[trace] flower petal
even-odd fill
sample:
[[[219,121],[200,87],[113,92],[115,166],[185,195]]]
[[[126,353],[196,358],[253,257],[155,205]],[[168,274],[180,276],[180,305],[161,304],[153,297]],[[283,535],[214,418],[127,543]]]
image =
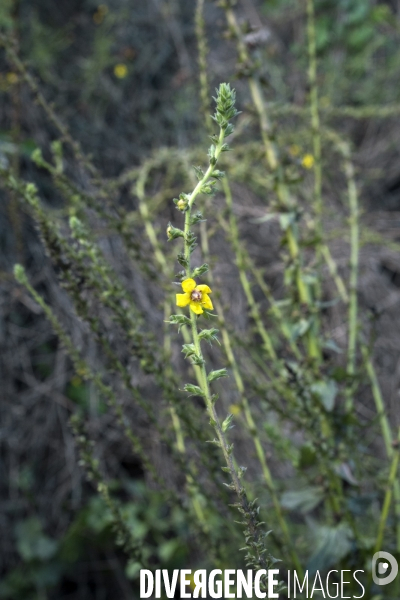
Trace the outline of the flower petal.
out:
[[[211,300],[208,295],[209,294],[203,293],[201,304],[204,308],[211,310],[213,309],[213,305]]]
[[[189,293],[186,293],[182,294],[176,294],[176,303],[178,307],[183,307],[187,306],[190,302],[191,300],[190,295]]]
[[[196,290],[198,290],[202,292],[203,293],[208,293],[206,294],[212,293],[212,290],[208,286],[204,284],[201,284],[196,286]]]
[[[189,278],[187,279],[186,279],[181,283],[183,291],[187,293],[188,293],[192,292],[195,288],[196,287],[196,283],[194,279]]]
[[[203,313],[203,309],[200,303],[198,302],[190,302],[190,308],[194,313],[198,314],[198,315]]]

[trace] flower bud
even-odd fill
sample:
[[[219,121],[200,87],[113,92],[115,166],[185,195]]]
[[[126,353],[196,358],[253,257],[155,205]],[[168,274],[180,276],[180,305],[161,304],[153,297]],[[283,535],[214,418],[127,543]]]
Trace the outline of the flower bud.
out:
[[[187,206],[187,201],[183,200],[184,199],[179,199],[177,203],[177,208],[183,212],[186,210]]]

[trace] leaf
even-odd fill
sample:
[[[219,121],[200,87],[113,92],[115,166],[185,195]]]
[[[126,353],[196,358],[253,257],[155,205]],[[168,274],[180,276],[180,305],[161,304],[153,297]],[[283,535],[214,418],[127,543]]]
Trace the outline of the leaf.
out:
[[[200,266],[195,268],[192,273],[192,276],[193,278],[198,277],[206,273],[209,269],[209,265],[206,263],[204,263],[204,264]]]
[[[190,221],[190,225],[193,225],[198,223],[199,222],[204,221],[205,223],[206,219],[203,219],[203,216],[201,212],[197,212],[191,217]]]
[[[308,330],[310,326],[310,321],[309,321],[305,319],[300,319],[298,322],[290,327],[292,338],[294,340],[298,338],[303,336]]]
[[[329,380],[325,381],[321,380],[316,382],[310,386],[312,394],[317,396],[322,403],[325,408],[328,412],[332,411],[334,407],[335,400],[338,390],[336,382],[333,380]]]
[[[298,468],[306,468],[311,466],[315,464],[316,460],[316,454],[314,449],[308,444],[301,446],[299,459],[298,464]]]
[[[42,528],[39,518],[33,517],[18,523],[16,527],[17,547],[19,553],[22,559],[28,561],[36,559],[44,561],[48,560],[53,557],[57,550],[58,546],[57,542],[44,534]]]
[[[283,231],[286,231],[296,220],[296,215],[295,211],[290,213],[280,213],[279,217],[280,223],[280,225]]]
[[[185,359],[186,359],[194,355],[196,355],[196,351],[195,347],[193,343],[189,343],[191,344],[184,344],[182,347],[182,348],[181,352],[185,354]]]
[[[169,561],[180,547],[181,543],[179,539],[175,538],[162,542],[158,549],[158,554],[162,562],[164,563]]]
[[[224,367],[223,369],[215,370],[210,372],[207,377],[208,382],[211,383],[211,382],[223,377],[227,377],[228,375],[228,373],[226,369]]]
[[[193,166],[194,170],[195,170],[196,176],[199,182],[204,176],[204,172],[202,168],[198,166]]]
[[[183,253],[179,253],[177,257],[177,261],[178,261],[180,265],[186,268],[188,265],[188,261],[184,254]]]
[[[196,395],[204,397],[205,395],[201,388],[199,386],[191,384],[186,384],[183,389],[187,392],[192,395]]]
[[[356,486],[360,486],[359,482],[354,476],[350,466],[346,461],[335,467],[335,470],[341,478],[351,485]]]
[[[338,346],[334,340],[330,339],[323,344],[323,347],[333,351],[337,353],[338,354],[342,354],[343,350]]]
[[[279,217],[279,213],[266,213],[266,214],[260,217],[249,219],[249,222],[259,224],[270,221],[271,220],[276,219]]]
[[[313,510],[323,499],[323,488],[315,486],[310,486],[302,490],[290,491],[285,492],[281,497],[281,506],[286,509],[300,512],[305,514]]]
[[[225,432],[233,426],[231,425],[233,418],[233,414],[229,414],[223,422],[221,426],[222,427],[222,431]]]
[[[319,570],[322,571],[335,565],[345,557],[350,551],[352,547],[352,533],[347,525],[343,524],[336,527],[317,526],[314,533],[316,545],[314,553],[309,560],[306,568],[313,573]]]
[[[139,563],[132,560],[130,560],[127,565],[125,569],[125,574],[128,579],[130,579],[134,580],[138,575],[140,571],[142,565]]]
[[[168,321],[166,321],[167,323],[174,324],[178,325],[178,332],[179,332],[182,326],[185,325],[190,325],[191,322],[189,318],[184,315],[180,314],[174,314],[176,315],[171,315]]]
[[[217,334],[219,330],[215,328],[211,328],[213,329],[206,329],[202,330],[199,334],[199,338],[208,341],[211,345],[214,340],[218,343],[219,343],[218,337],[217,339]]]

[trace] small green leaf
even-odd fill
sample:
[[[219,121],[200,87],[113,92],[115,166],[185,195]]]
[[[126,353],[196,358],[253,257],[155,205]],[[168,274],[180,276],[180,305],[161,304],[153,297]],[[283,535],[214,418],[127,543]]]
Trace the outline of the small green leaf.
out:
[[[170,222],[167,227],[167,235],[168,241],[170,241],[176,239],[180,237],[184,237],[184,233],[183,231],[179,229],[174,227]]]
[[[282,213],[279,215],[280,225],[283,231],[285,231],[295,222],[296,218],[296,214],[295,212],[292,212],[288,213]]]
[[[329,380],[325,381],[321,380],[313,383],[310,387],[312,394],[316,396],[320,400],[327,411],[332,411],[334,407],[335,400],[338,390],[336,382],[333,380]]]
[[[214,381],[223,377],[227,377],[228,376],[228,372],[224,367],[223,369],[215,370],[210,372],[207,377],[208,382],[210,383]]]
[[[177,257],[177,260],[181,266],[185,267],[185,269],[188,265],[188,261],[184,254],[180,253]]]
[[[334,340],[330,339],[324,343],[323,347],[333,351],[337,353],[338,354],[342,354],[343,350],[338,346]]]
[[[182,351],[185,355],[185,359],[191,357],[196,354],[196,350],[194,344],[192,343],[190,344],[184,344],[182,347]]]
[[[204,177],[204,173],[201,167],[195,166],[193,166],[194,170],[195,170],[196,176],[199,182]]]
[[[282,494],[281,501],[281,506],[286,509],[300,512],[305,514],[313,510],[323,499],[323,489],[316,486],[311,486],[302,490],[288,491]]]
[[[308,444],[304,444],[300,449],[298,464],[298,468],[302,469],[307,468],[315,464],[317,459],[315,451],[313,447]]]
[[[233,414],[229,414],[223,422],[221,426],[223,432],[225,432],[233,426],[231,424],[233,419]]]
[[[296,323],[290,327],[292,338],[292,339],[296,339],[303,336],[309,329],[311,324],[309,320],[302,318],[304,319],[301,319]]]
[[[24,560],[29,561],[36,559],[44,561],[48,560],[53,557],[57,550],[58,545],[56,541],[51,539],[43,533],[42,527],[39,519],[35,517],[32,517],[18,523],[16,527],[17,547],[19,554]]]
[[[201,340],[203,339],[207,341],[211,344],[214,341],[219,342],[217,335],[219,331],[218,329],[213,328],[211,329],[203,329],[199,334],[199,339]]]
[[[199,386],[191,384],[186,384],[183,389],[191,395],[197,395],[203,397],[205,396],[205,394],[201,388]]]
[[[202,265],[194,269],[192,275],[193,278],[198,277],[199,277],[209,271],[209,266],[206,262]]]
[[[184,315],[180,314],[174,314],[176,315],[171,315],[168,321],[166,321],[167,323],[174,324],[178,325],[178,331],[180,331],[181,327],[184,325],[190,325],[191,322],[189,318]]]
[[[225,172],[217,169],[211,173],[211,177],[212,177],[219,180],[223,178],[225,176]]]
[[[321,526],[317,526],[315,532],[315,549],[314,553],[309,560],[307,565],[307,569],[314,573],[319,570],[323,571],[337,564],[348,555],[352,547],[352,533],[347,524],[341,524],[336,527]]]
[[[201,212],[197,212],[191,217],[190,221],[190,225],[192,225],[197,224],[197,223],[202,221],[206,221],[206,219],[203,219],[203,216]]]

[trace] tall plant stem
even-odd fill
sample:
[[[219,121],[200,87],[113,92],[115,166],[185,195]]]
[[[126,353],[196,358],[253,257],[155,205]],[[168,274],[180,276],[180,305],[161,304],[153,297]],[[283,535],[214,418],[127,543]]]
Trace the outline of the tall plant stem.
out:
[[[227,2],[224,6],[228,24],[236,38],[240,61],[244,64],[251,65],[251,73],[248,78],[249,89],[259,118],[261,135],[264,147],[266,161],[275,178],[275,187],[281,210],[285,212],[295,209],[288,190],[280,163],[278,150],[272,139],[270,122],[267,112],[265,102],[259,81],[254,72],[250,55],[245,44],[241,30],[232,7]],[[290,256],[295,268],[295,280],[297,288],[299,302],[308,306],[312,305],[312,295],[308,285],[304,280],[302,273],[301,258],[298,238],[297,223],[290,223],[286,230],[285,235]],[[311,316],[313,323],[306,335],[308,356],[318,362],[322,359],[315,315]]]
[[[135,190],[139,200],[139,211],[143,220],[148,238],[152,246],[155,259],[160,269],[165,276],[169,277],[171,273],[165,255],[161,249],[151,216],[149,212],[145,197],[145,184],[148,174],[148,170],[143,169],[136,183]],[[200,490],[194,478],[190,472],[185,473],[187,488],[195,514],[200,525],[205,533],[209,535],[209,528],[200,499]],[[182,426],[181,421],[174,405],[170,404],[169,408],[172,422],[176,438],[176,446],[179,453],[184,457],[186,453],[184,432]],[[165,329],[164,336],[164,349],[167,357],[170,353],[171,345],[171,338],[169,332]],[[171,314],[171,306],[166,302],[164,309],[165,322],[167,322]],[[183,336],[186,343],[190,343],[190,334],[186,327],[182,327]],[[203,384],[202,383],[201,375],[196,368],[194,371],[199,385]],[[171,368],[169,364],[166,368],[167,375]]]
[[[219,320],[223,342],[223,347],[233,374],[237,389],[239,393],[240,402],[248,429],[253,440],[257,456],[261,466],[262,472],[273,502],[275,513],[284,537],[287,549],[291,556],[293,564],[298,572],[302,573],[301,563],[291,541],[289,532],[275,488],[273,480],[259,436],[245,391],[244,383],[234,353],[229,333],[225,321],[223,308],[221,303],[217,298],[214,303]],[[206,64],[207,45],[204,28],[203,10],[204,6],[204,0],[197,0],[195,21],[198,46],[200,90],[203,111],[208,131],[211,132],[211,119],[209,115],[209,95]],[[239,269],[241,282],[251,309],[252,315],[258,327],[263,325],[251,291],[251,287],[242,265]],[[204,260],[209,262],[209,250],[207,224],[205,220],[200,223],[201,243]],[[273,346],[267,332],[261,326],[261,335],[267,351],[272,358],[276,357]],[[226,190],[230,191],[227,177],[225,176],[222,181],[226,197]],[[213,286],[214,279],[210,271],[210,281]]]
[[[391,462],[388,480],[378,528],[378,530],[374,552],[378,552],[382,547],[384,532],[389,513],[394,488],[397,477],[399,462],[400,450],[399,446],[400,442],[400,427],[399,429],[396,444],[392,451]]]
[[[328,136],[334,143],[343,160],[343,166],[344,172],[347,182],[347,188],[349,208],[350,240],[350,267],[348,321],[349,321],[348,345],[347,358],[347,372],[352,379],[355,374],[357,337],[358,327],[358,306],[357,291],[359,259],[359,215],[358,196],[356,184],[354,167],[351,157],[351,153],[349,144],[333,131],[329,131]],[[352,412],[354,403],[353,398],[354,386],[350,385],[347,389],[345,406],[347,411]]]
[[[209,537],[210,529],[203,508],[200,496],[200,490],[192,474],[193,469],[185,473],[187,490],[191,501],[194,512],[200,526],[205,534]],[[175,433],[177,450],[183,458],[186,453],[185,440],[181,422],[174,405],[170,404],[169,408],[172,422]],[[164,333],[164,350],[166,356],[170,356],[171,350],[171,336],[167,329]],[[166,301],[164,311],[164,322],[168,322],[171,315],[171,305]],[[165,368],[170,370],[171,366],[169,365]]]
[[[228,179],[223,179],[223,187],[228,213],[228,221],[221,215],[217,215],[222,227],[226,232],[231,242],[233,250],[235,254],[241,282],[250,310],[251,314],[254,319],[258,333],[263,340],[265,349],[271,359],[276,360],[277,356],[270,337],[263,323],[252,289],[250,281],[247,275],[248,271],[252,272],[259,286],[270,303],[271,311],[279,326],[283,335],[287,340],[291,350],[296,358],[300,361],[301,357],[300,351],[293,340],[284,318],[260,272],[255,266],[249,254],[240,239],[237,220],[233,211],[232,194]]]
[[[378,552],[382,549],[383,539],[386,525],[389,514],[393,493],[395,497],[394,507],[398,524],[398,513],[396,509],[398,505],[398,500],[395,493],[395,485],[398,480],[397,476],[399,464],[400,450],[400,427],[399,429],[395,448],[392,447],[391,461],[384,499],[381,511],[378,527],[377,535],[374,550],[374,554]],[[367,595],[370,594],[372,583],[372,574],[370,574],[366,588]],[[398,545],[398,537],[397,540],[397,550],[399,550]]]
[[[284,516],[275,487],[274,481],[266,459],[266,455],[261,442],[250,406],[245,390],[244,382],[234,352],[231,340],[226,324],[224,316],[224,311],[221,302],[215,298],[214,305],[219,321],[223,343],[223,348],[227,357],[229,365],[232,371],[236,386],[239,393],[240,403],[247,428],[251,436],[266,484],[271,496],[276,516],[284,538],[286,549],[289,553],[292,559],[293,565],[299,574],[303,573],[302,567],[299,558],[292,542],[288,526]],[[204,259],[209,261],[209,251],[207,226],[204,220],[200,225],[201,233],[201,245]],[[213,278],[210,272],[210,281],[213,286]],[[223,181],[227,182],[226,176]]]
[[[229,220],[227,229],[237,261],[240,275],[240,279],[249,305],[251,313],[255,321],[257,331],[263,340],[266,352],[268,353],[268,345],[266,344],[270,339],[269,335],[265,328],[248,279],[247,273],[251,260],[240,242],[237,222],[232,209],[232,194],[228,181],[224,177],[223,185],[228,211]],[[330,502],[334,513],[338,514],[343,500],[343,495],[337,475],[327,469],[327,476],[332,492]],[[263,364],[263,369],[267,372],[271,380],[270,384],[280,393],[288,394],[289,390],[284,390],[275,374]],[[330,424],[324,415],[322,415],[323,429],[327,438],[330,436]],[[274,352],[273,356],[269,355],[272,361],[274,367],[279,366],[281,369],[281,361],[279,360],[271,343],[271,346]],[[299,351],[292,341],[291,347],[295,353],[296,357],[299,356]],[[287,333],[283,327],[283,334]],[[223,222],[221,215],[219,220]]]
[[[393,456],[395,452],[393,444],[393,439],[392,432],[387,415],[383,399],[381,390],[374,366],[365,343],[361,342],[360,346],[366,369],[371,385],[372,392],[379,421],[382,433],[386,454],[389,460],[393,460]],[[394,507],[396,518],[396,544],[397,550],[400,554],[400,482],[397,473],[393,482]]]
[[[259,568],[264,568],[268,563],[264,555],[265,551],[258,523],[258,511],[254,509],[254,502],[249,503],[245,489],[240,481],[242,470],[236,469],[233,456],[233,446],[228,443],[225,432],[228,425],[221,423],[215,407],[216,397],[211,394],[210,386],[206,369],[206,364],[202,352],[196,314],[190,309],[190,318],[193,343],[196,352],[197,362],[195,368],[200,374],[201,383],[200,387],[210,422],[216,433],[217,439],[213,440],[221,450],[225,460],[227,470],[231,480],[230,488],[235,491],[238,501],[238,510],[244,515],[246,530],[246,544],[250,552],[248,560]],[[224,142],[226,128],[228,124],[225,120],[226,126],[221,125],[219,136],[215,138],[215,143],[208,168],[190,195],[187,196],[187,204],[184,210],[185,216],[183,236],[184,242],[184,253],[186,277],[190,279],[192,275],[191,260],[192,245],[191,222],[192,207],[197,197],[212,176],[221,153],[226,146]],[[226,84],[221,84],[218,94],[216,117],[223,119],[224,97],[233,101],[234,95]]]
[[[200,94],[203,115],[205,120],[207,130],[211,133],[212,127],[212,120],[210,114],[210,101],[209,88],[207,74],[207,56],[208,52],[206,35],[205,31],[204,14],[204,0],[197,0],[196,4],[195,21],[195,31],[197,40],[199,72]]]
[[[321,138],[319,108],[319,99],[317,79],[316,35],[315,29],[314,0],[306,0],[307,14],[308,61],[309,59],[308,73],[308,77],[310,89],[310,105],[312,132],[314,163],[314,209],[316,220],[316,233],[321,239],[322,235],[322,176],[321,153]],[[318,244],[317,252],[321,251]]]

